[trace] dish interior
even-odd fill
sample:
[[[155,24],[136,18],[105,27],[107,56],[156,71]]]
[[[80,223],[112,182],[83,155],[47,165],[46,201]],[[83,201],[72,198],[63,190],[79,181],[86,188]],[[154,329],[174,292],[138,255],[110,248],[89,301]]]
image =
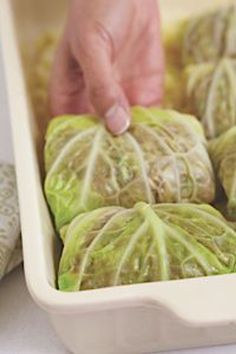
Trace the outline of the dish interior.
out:
[[[21,50],[21,57],[23,65],[23,71],[28,97],[29,104],[32,109],[32,113],[30,117],[31,134],[33,139],[35,158],[39,167],[37,176],[38,182],[38,196],[41,206],[40,210],[41,232],[41,237],[43,237],[44,259],[44,265],[46,268],[48,283],[55,288],[56,280],[56,272],[60,250],[60,243],[57,238],[53,229],[48,209],[43,195],[42,184],[44,176],[42,160],[45,130],[49,120],[45,117],[38,118],[35,107],[30,97],[31,92],[31,88],[27,80],[29,68],[35,65],[35,58],[31,56],[30,49],[34,47],[36,41],[47,32],[53,31],[58,34],[62,32],[66,17],[68,1],[64,0],[56,1],[57,0],[45,1],[20,0],[20,2],[16,0],[11,0],[16,28],[17,39]],[[160,0],[163,25],[164,27],[173,22],[197,13],[203,12],[219,5],[225,5],[234,2],[231,0],[214,0],[207,0],[203,2],[197,2],[186,0],[180,0],[173,2],[173,0]]]

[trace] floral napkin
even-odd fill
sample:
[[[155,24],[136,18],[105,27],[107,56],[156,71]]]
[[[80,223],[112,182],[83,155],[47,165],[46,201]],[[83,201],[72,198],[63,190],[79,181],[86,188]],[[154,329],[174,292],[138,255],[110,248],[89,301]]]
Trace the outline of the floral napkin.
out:
[[[0,163],[0,279],[6,274],[21,263],[22,259],[21,244],[20,235],[20,223],[18,201],[17,197],[16,182],[14,167],[8,164]]]

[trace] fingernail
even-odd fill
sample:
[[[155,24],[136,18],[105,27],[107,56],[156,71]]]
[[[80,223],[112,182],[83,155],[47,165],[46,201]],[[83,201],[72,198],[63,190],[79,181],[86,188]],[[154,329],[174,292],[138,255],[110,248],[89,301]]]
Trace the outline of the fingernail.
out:
[[[130,124],[130,116],[128,112],[121,106],[118,104],[116,104],[110,108],[105,115],[106,123],[106,125],[109,131],[110,131],[115,135],[119,135],[123,133],[129,128]]]

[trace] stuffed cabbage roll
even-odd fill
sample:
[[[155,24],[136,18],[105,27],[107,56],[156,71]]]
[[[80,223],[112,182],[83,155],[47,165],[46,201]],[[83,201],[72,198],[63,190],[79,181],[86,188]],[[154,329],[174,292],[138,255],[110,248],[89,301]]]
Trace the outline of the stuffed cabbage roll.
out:
[[[236,127],[233,127],[228,131],[224,134],[210,143],[210,151],[215,167],[218,177],[225,191],[226,195],[228,199],[228,214],[230,218],[236,220]]]
[[[208,138],[213,138],[218,136],[236,124],[236,60],[224,58],[216,64],[202,64],[190,67],[186,70],[187,80],[187,98],[189,110],[199,118],[204,126],[205,132]]]
[[[236,57],[236,48],[235,44],[236,40],[236,5],[231,5],[233,6],[218,9],[217,11],[193,18],[189,22],[185,31],[183,46],[183,61],[185,65],[192,64],[196,64],[204,62],[211,62],[216,61],[220,58],[225,57]]]
[[[160,202],[211,202],[214,198],[215,190],[213,170],[206,147],[206,143],[201,125],[194,117],[180,114],[174,111],[167,111],[154,108],[148,109],[137,107],[132,109],[132,125],[128,132],[118,137],[113,137],[94,116],[65,116],[54,119],[49,126],[46,140],[45,161],[47,174],[45,185],[46,196],[56,220],[56,224],[58,229],[72,220],[77,214],[92,210],[100,207],[116,205],[129,208],[134,206],[137,201],[144,201],[149,203]]]
[[[141,202],[132,209],[113,207],[102,208],[79,216],[67,227],[64,233],[64,249],[60,263],[58,281],[60,290],[67,291],[74,291],[137,283],[160,281],[223,274],[235,271],[236,251],[236,233],[227,223],[218,211],[208,205],[182,204],[167,204],[151,205]]]

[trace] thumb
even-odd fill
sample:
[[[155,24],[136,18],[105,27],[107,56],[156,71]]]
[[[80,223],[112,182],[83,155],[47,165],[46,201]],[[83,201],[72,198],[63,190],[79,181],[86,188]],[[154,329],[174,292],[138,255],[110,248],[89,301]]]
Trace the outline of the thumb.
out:
[[[85,47],[79,54],[79,60],[83,73],[90,102],[97,113],[104,119],[106,126],[110,132],[116,135],[124,133],[128,128],[130,124],[130,113],[128,101],[120,85],[114,75],[112,68],[112,64],[109,53],[105,45],[96,38],[96,40],[87,40]]]

